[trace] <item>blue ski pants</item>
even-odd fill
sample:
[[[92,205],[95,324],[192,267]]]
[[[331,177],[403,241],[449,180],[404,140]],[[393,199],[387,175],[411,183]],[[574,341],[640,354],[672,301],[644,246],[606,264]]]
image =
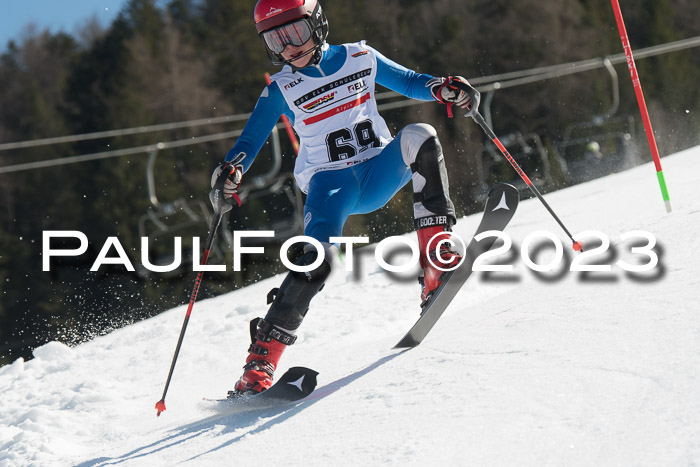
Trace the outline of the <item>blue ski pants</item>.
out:
[[[370,213],[384,206],[402,188],[410,181],[413,173],[403,160],[401,146],[401,131],[384,149],[380,154],[365,162],[339,170],[331,170],[317,173],[311,178],[304,210],[305,234],[321,242],[329,243],[329,238],[333,236],[341,236],[344,225],[350,215]]]

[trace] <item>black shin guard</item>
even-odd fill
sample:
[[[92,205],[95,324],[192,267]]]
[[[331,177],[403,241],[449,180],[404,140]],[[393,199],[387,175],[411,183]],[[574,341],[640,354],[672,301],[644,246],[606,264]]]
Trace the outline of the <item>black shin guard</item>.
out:
[[[414,192],[414,203],[421,202],[425,208],[436,215],[445,216],[449,219],[450,224],[454,224],[456,219],[454,206],[449,196],[449,183],[442,149],[437,137],[430,137],[422,144],[417,153],[415,161],[411,166],[412,171],[422,176],[425,180],[425,184],[420,192]]]
[[[301,324],[308,310],[311,299],[320,291],[331,271],[330,263],[325,259],[322,264],[313,271],[305,272],[290,271],[279,288],[274,290],[268,297],[268,302],[273,302],[265,318],[266,321],[274,325],[290,331],[296,330]],[[306,253],[295,263],[299,266],[311,265],[317,258],[317,251],[311,251]]]

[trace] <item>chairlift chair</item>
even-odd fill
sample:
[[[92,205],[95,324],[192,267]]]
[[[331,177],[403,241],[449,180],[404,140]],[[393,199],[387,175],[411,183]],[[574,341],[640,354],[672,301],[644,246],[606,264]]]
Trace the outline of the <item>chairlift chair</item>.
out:
[[[635,121],[633,116],[629,115],[615,116],[619,108],[619,89],[618,76],[610,61],[606,58],[603,62],[611,78],[612,86],[612,100],[610,108],[604,113],[594,116],[588,121],[581,122],[571,125],[565,129],[563,140],[557,148],[567,167],[566,173],[570,183],[579,183],[632,167],[641,163],[635,143]]]
[[[303,209],[302,194],[294,182],[293,173],[282,173],[282,155],[278,128],[274,127],[271,133],[271,159],[269,167],[264,173],[253,177],[248,176],[239,193],[242,204],[242,208],[230,212],[229,223],[238,223],[237,227],[243,227],[247,230],[271,230],[275,232],[275,237],[252,237],[246,240],[246,245],[260,245],[279,242],[296,235],[303,233]],[[255,215],[256,224],[251,226],[251,219],[246,215],[248,210],[258,211],[261,209],[278,211],[269,215],[267,220],[261,222],[261,216]],[[256,159],[256,167],[262,167],[260,161]]]
[[[146,170],[147,188],[151,205],[140,218],[138,225],[140,238],[148,238],[150,263],[158,266],[171,265],[174,259],[174,239],[177,235],[182,237],[182,260],[179,266],[172,271],[165,273],[158,273],[166,277],[176,276],[187,270],[192,270],[193,253],[191,246],[191,238],[195,236],[200,237],[208,231],[212,215],[207,204],[201,200],[188,200],[184,198],[179,198],[171,202],[163,203],[158,200],[155,187],[154,168],[158,150],[150,152]],[[221,262],[225,255],[216,241],[212,246],[210,254],[210,263]],[[136,269],[138,274],[143,277],[149,277],[151,272],[143,266],[143,260]],[[199,256],[202,252],[197,252],[195,256]]]
[[[529,176],[534,185],[541,189],[551,187],[554,183],[549,155],[539,135],[535,132],[524,134],[517,132],[498,137],[500,142],[504,145],[510,154]],[[482,202],[486,200],[489,187],[496,182],[504,182],[514,185],[519,191],[522,197],[530,197],[532,193],[494,144],[489,141],[480,150],[480,163],[477,186],[473,193],[475,201]],[[493,97],[493,91],[487,92],[482,104],[486,121],[491,125],[491,115],[490,108]]]

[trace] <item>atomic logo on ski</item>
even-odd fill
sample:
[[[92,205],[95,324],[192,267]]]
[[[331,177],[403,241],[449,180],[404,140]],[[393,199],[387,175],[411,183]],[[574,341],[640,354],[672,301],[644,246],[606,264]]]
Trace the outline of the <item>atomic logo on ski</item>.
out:
[[[303,392],[302,386],[305,375],[302,375],[298,380],[291,382],[287,382],[287,384],[297,387],[299,390]]]
[[[492,212],[500,209],[510,210],[507,203],[506,198],[506,193],[504,192],[503,191],[501,199],[499,203],[492,211]]]

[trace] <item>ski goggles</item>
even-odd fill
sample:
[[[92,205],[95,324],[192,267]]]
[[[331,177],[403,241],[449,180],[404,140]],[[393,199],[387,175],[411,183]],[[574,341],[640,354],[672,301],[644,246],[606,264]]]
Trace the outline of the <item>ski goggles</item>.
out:
[[[260,33],[267,47],[274,53],[279,54],[284,50],[287,45],[300,46],[304,44],[311,38],[312,32],[309,22],[305,19],[301,19],[294,22]]]

